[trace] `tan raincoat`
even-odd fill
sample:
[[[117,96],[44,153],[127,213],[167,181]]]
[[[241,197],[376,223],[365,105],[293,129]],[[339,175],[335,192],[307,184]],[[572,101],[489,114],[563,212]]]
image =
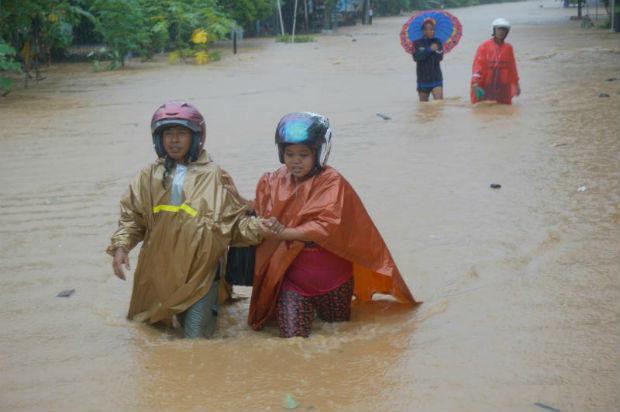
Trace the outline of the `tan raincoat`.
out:
[[[169,325],[173,315],[183,312],[208,292],[215,278],[220,258],[224,256],[229,245],[246,245],[259,243],[262,239],[259,233],[257,219],[247,215],[247,208],[238,203],[223,186],[221,170],[204,150],[198,160],[189,164],[183,187],[184,202],[177,207],[170,204],[172,179],[168,178],[167,190],[161,185],[165,168],[162,159],[142,170],[130,185],[128,192],[121,201],[121,215],[118,228],[112,237],[107,253],[113,255],[116,248],[123,247],[128,251],[143,241],[135,272],[133,289],[128,318],[151,323],[162,322]]]

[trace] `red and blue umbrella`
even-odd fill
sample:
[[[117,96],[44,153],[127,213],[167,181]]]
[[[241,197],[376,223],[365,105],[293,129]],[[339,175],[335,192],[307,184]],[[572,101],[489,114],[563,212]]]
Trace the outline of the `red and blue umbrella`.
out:
[[[456,46],[462,36],[462,25],[456,17],[447,11],[439,10],[428,10],[415,13],[404,25],[400,33],[401,44],[407,53],[411,54],[413,49],[413,42],[423,37],[423,32],[422,25],[428,20],[434,21],[435,27],[435,36],[442,42],[444,53],[448,52]]]

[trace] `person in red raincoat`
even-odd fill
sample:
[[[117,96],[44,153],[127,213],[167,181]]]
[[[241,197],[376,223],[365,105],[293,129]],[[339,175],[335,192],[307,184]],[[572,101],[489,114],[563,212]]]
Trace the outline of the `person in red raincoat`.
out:
[[[519,78],[512,46],[505,41],[510,29],[510,24],[506,19],[498,18],[493,23],[493,37],[480,45],[478,49],[473,63],[471,85],[471,100],[473,104],[482,101],[495,101],[501,104],[511,104],[513,96],[519,96],[521,92],[519,84]]]
[[[256,250],[256,259],[248,322],[253,329],[260,330],[271,318],[277,318],[281,337],[309,336],[315,313],[322,320],[330,323],[350,320],[352,296],[361,301],[370,301],[375,293],[392,295],[397,301],[412,305],[416,303],[401,275],[383,239],[354,190],[341,174],[326,164],[331,145],[331,130],[326,117],[312,113],[291,113],[282,118],[275,132],[280,162],[285,166],[263,175],[257,186],[255,202],[249,202],[241,197],[230,179],[229,190],[242,202],[253,206],[257,215],[278,220],[282,226],[267,228],[273,232]]]

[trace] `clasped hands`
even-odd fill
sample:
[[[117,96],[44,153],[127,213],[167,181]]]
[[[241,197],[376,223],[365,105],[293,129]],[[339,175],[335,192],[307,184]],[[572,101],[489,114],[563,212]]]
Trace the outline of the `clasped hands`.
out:
[[[283,224],[278,221],[274,216],[269,218],[259,218],[258,222],[260,231],[262,236],[269,239],[275,239],[279,238],[279,235],[287,228]]]

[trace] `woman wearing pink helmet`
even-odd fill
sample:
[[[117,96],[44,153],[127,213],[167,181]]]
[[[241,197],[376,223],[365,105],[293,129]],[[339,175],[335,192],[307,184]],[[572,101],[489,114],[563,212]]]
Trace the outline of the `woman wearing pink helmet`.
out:
[[[121,279],[125,279],[124,269],[129,269],[129,251],[139,243],[143,242],[134,276],[134,283],[128,318],[154,324],[172,325],[173,316],[177,316],[188,338],[209,337],[214,334],[218,303],[228,297],[230,290],[220,275],[220,263],[230,245],[251,245],[259,243],[269,223],[261,225],[259,219],[248,215],[248,207],[239,203],[223,186],[221,168],[213,162],[203,147],[206,135],[205,119],[190,103],[173,101],[158,107],[151,121],[152,140],[158,159],[139,173],[130,185],[127,193],[121,201],[121,214],[118,227],[106,252],[113,256],[113,272]]]

